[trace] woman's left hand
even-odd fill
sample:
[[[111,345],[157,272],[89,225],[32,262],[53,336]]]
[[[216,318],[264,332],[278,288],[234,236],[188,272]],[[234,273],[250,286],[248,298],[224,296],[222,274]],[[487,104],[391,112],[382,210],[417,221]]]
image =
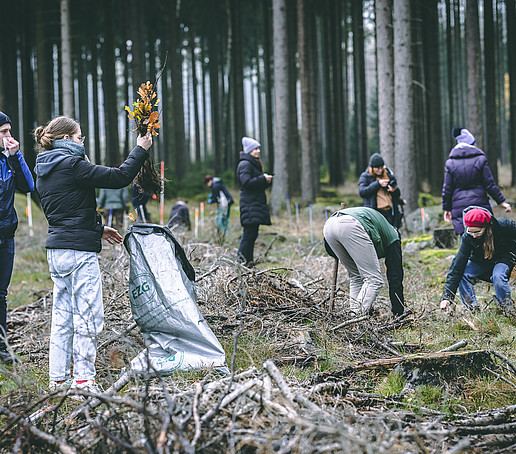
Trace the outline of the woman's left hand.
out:
[[[503,202],[501,205],[503,208],[504,206],[505,212],[511,212],[511,208],[510,204],[506,203],[508,202]]]
[[[122,242],[123,238],[116,229],[106,226],[104,226],[104,228],[102,238],[106,240],[111,244],[119,244]]]

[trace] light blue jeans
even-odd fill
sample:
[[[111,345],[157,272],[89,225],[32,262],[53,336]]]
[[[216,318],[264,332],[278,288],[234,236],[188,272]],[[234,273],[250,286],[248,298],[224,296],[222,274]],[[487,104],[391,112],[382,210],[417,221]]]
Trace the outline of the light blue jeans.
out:
[[[220,233],[225,235],[228,231],[229,223],[230,211],[230,207],[228,204],[226,207],[222,207],[219,205],[217,209],[217,226]]]
[[[98,334],[102,331],[104,318],[100,270],[96,253],[63,249],[47,249],[47,256],[51,277],[54,282],[52,320],[49,359],[49,377],[51,381],[67,380],[70,376],[72,358],[74,366],[74,378],[78,380],[95,379],[95,367],[97,340]]]
[[[494,264],[491,262],[476,262],[469,260],[467,264],[462,278],[459,284],[459,292],[464,306],[471,307],[477,307],[478,303],[474,289],[474,284],[478,279],[492,282],[498,302],[502,305],[511,305],[511,291],[509,281],[511,270],[507,264],[503,263]]]

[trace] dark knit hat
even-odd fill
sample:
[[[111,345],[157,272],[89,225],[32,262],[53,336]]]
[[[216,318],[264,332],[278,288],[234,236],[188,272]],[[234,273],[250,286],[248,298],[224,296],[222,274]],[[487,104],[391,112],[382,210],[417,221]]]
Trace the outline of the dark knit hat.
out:
[[[455,138],[461,134],[462,127],[459,127],[455,126],[452,130],[452,137]]]
[[[12,126],[12,123],[10,119],[5,113],[1,112],[0,113],[0,126],[4,125],[6,123],[10,123]]]
[[[385,165],[383,158],[378,153],[374,153],[371,157],[370,160],[370,164],[369,162],[370,167],[381,167]]]
[[[476,208],[468,210],[464,216],[464,224],[468,227],[486,227],[489,223],[492,217],[490,213],[486,210],[479,208]]]

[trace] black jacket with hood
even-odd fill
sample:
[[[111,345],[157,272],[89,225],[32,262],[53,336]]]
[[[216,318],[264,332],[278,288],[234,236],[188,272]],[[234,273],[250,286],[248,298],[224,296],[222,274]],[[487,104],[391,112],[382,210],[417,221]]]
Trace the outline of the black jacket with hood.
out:
[[[255,224],[262,225],[271,225],[270,215],[265,194],[265,189],[270,186],[262,170],[260,161],[246,153],[241,152],[236,174],[236,178],[240,188],[240,220],[242,226]]]
[[[493,264],[502,263],[508,265],[510,273],[516,262],[516,223],[510,219],[502,218],[496,218],[493,216],[490,221],[492,229],[494,244],[494,254],[493,258],[488,260],[484,258],[484,237],[475,238],[465,232],[462,236],[460,247],[450,267],[446,281],[442,299],[445,300],[453,301],[460,282],[462,278],[467,264],[469,260],[480,263],[488,261]],[[471,209],[476,208],[486,209],[481,207],[473,206],[467,208],[464,213]]]
[[[132,151],[122,165],[118,169],[91,164],[85,157],[72,154],[69,150],[62,148],[45,151],[39,154],[36,161],[35,172],[37,176],[36,185],[44,212],[49,224],[48,236],[45,245],[46,249],[68,249],[93,252],[101,252],[101,239],[104,227],[101,222],[101,218],[96,209],[96,199],[95,188],[121,188],[129,185],[148,156],[148,152],[141,147],[137,146]]]

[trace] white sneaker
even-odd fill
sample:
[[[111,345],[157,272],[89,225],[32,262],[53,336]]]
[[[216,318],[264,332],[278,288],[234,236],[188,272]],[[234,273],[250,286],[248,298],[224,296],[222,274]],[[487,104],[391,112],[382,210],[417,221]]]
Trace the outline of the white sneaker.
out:
[[[102,394],[103,392],[102,388],[96,383],[94,379],[90,379],[85,381],[79,380],[82,383],[78,383],[78,380],[74,380],[73,381],[70,388],[70,397],[75,400],[84,400],[85,396],[78,394],[72,394],[76,391],[83,391],[87,393],[98,394]]]
[[[49,381],[49,391],[52,392],[56,392],[60,391],[67,390],[71,387],[73,380],[69,378],[63,381]]]

